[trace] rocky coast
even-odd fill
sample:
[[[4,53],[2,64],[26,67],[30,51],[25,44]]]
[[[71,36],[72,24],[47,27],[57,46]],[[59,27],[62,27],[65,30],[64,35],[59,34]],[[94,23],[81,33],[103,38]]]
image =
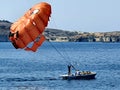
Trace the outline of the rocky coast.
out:
[[[50,28],[46,28],[45,32],[44,33],[45,36],[48,41],[55,42],[120,42],[120,31],[108,32],[82,32],[78,30],[74,31],[66,30],[54,29]],[[6,20],[0,20],[0,42],[7,42],[10,40],[8,39],[10,27],[12,23],[13,22],[10,22]]]

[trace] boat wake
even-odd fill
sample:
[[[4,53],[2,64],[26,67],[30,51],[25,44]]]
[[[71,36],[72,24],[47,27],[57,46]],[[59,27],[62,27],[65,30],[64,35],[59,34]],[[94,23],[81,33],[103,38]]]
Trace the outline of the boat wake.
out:
[[[13,78],[9,77],[11,78],[0,78],[1,83],[2,82],[6,82],[4,81],[9,82],[15,82],[13,81],[17,82],[21,82],[34,81],[39,81],[52,80],[59,80],[59,78],[47,77],[40,78],[34,77],[26,77],[22,78],[24,77],[20,78],[20,77]]]

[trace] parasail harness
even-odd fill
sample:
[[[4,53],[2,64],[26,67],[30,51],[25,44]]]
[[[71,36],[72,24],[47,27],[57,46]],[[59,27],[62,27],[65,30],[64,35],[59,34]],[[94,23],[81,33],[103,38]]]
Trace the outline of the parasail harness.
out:
[[[9,32],[9,37],[11,41],[14,41],[12,43],[15,48],[17,49],[18,47],[14,39],[15,36],[16,41],[18,37],[19,39],[19,31],[18,31],[15,33]]]

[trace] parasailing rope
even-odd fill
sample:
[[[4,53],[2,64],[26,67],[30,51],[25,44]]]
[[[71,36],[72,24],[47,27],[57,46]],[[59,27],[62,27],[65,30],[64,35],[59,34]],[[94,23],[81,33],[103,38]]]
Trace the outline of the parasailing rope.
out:
[[[63,59],[66,59],[62,53],[61,55],[61,52],[51,43],[53,42],[48,41],[51,45],[58,53]]]
[[[51,43],[53,42],[48,41],[51,45],[58,53],[62,58],[66,60],[67,58],[68,61],[67,60],[66,62],[70,64],[72,63],[68,62],[69,60],[70,62],[71,60],[67,53],[66,52],[65,48],[64,51],[65,54],[64,55]],[[57,26],[57,25],[54,20],[52,20],[55,26],[56,28]],[[62,43],[60,44],[63,46],[64,46]],[[50,18],[55,19],[53,17]]]

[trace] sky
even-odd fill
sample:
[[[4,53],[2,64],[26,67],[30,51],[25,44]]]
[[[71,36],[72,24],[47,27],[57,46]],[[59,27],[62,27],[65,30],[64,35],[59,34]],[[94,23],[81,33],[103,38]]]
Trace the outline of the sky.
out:
[[[28,10],[34,5],[40,2],[48,2],[52,7],[52,12],[51,16],[50,21],[47,27],[50,28],[60,29],[65,30],[75,31],[90,32],[103,32],[116,31],[120,31],[120,0],[1,0],[0,3],[0,20],[7,20],[14,23],[18,19],[22,16],[23,16],[26,11]]]

